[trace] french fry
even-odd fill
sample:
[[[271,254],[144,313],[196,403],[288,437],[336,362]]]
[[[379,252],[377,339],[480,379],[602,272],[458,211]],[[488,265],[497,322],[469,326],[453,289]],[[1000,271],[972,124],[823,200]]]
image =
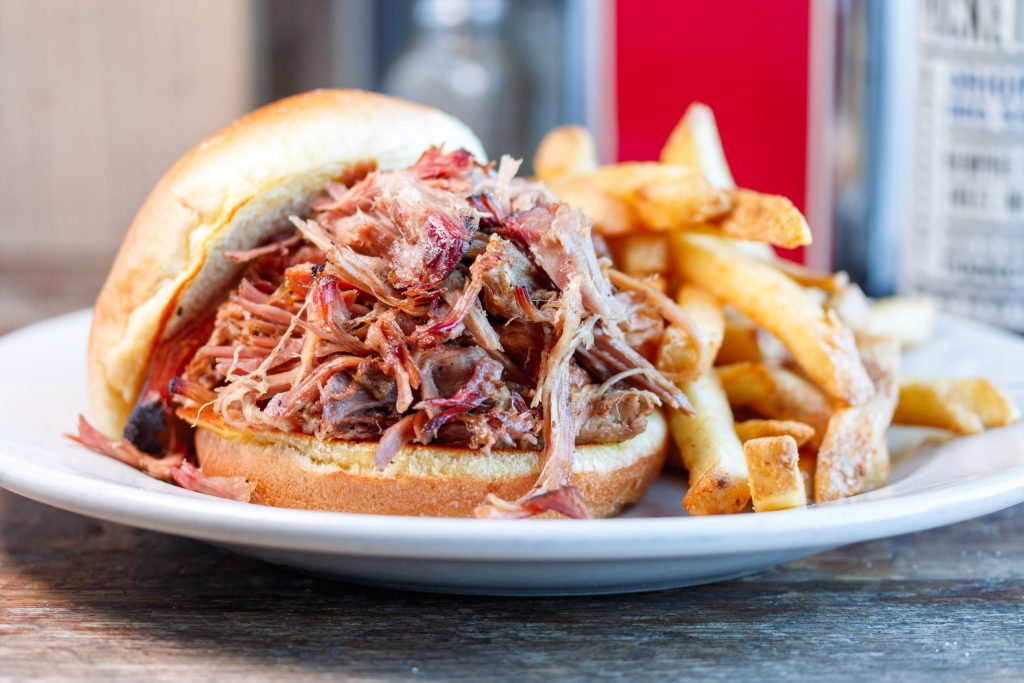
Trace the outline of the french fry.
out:
[[[608,195],[618,198],[632,207],[643,224],[652,230],[669,230],[698,224],[724,214],[732,207],[728,194],[712,186],[700,172],[690,168],[649,162],[631,162],[604,166],[583,180]]]
[[[588,183],[585,178],[574,178],[549,183],[549,189],[562,201],[586,214],[591,219],[596,233],[607,236],[614,236],[630,234],[642,229],[642,225],[633,208],[626,202],[608,194]]]
[[[891,467],[891,457],[889,451],[887,439],[883,433],[869,453],[866,462],[866,470],[863,483],[859,492],[867,492],[883,486],[888,480]]]
[[[723,189],[731,189],[736,186],[727,163],[713,112],[707,105],[696,102],[690,105],[670,135],[661,152],[660,159],[662,163],[681,165],[700,170],[714,186]]]
[[[569,178],[573,178],[590,174],[597,169],[597,157],[594,141],[589,131],[582,126],[569,125],[552,128],[540,141],[534,156],[534,167],[537,177],[547,184]]]
[[[806,506],[807,498],[803,479],[799,467],[799,455],[796,441],[791,436],[769,436],[751,439],[743,443],[743,450],[749,474],[749,483],[752,501],[755,512],[780,510]]]
[[[795,442],[797,447],[801,447],[809,442],[815,436],[815,429],[810,425],[793,420],[751,419],[735,423],[735,431],[742,442],[767,437],[790,436]]]
[[[702,176],[693,176],[687,181],[677,182],[670,178],[656,179],[637,187],[633,194],[632,201],[639,217],[646,226],[655,230],[670,230],[695,224],[720,215],[729,210],[728,196],[719,193],[712,188]]]
[[[816,452],[812,450],[802,449],[799,455],[799,463],[798,465],[804,485],[805,495],[808,501],[813,501],[813,496],[814,481],[817,462],[817,456]]]
[[[735,239],[733,242],[736,248],[749,255],[754,256],[773,264],[779,263],[783,264],[792,263],[778,258],[773,247],[769,244],[764,242]]]
[[[866,402],[873,394],[872,384],[858,356],[852,333],[833,312],[827,312],[808,298],[801,287],[770,266],[731,247],[723,240],[708,236],[677,232],[672,234],[675,251],[677,272],[686,280],[704,288],[722,301],[731,305],[774,335],[783,343],[806,374],[831,397],[852,405]]]
[[[849,275],[844,271],[839,271],[832,273],[816,271],[788,260],[775,258],[770,260],[771,265],[782,272],[795,282],[801,286],[819,289],[829,293],[841,291],[849,284]]]
[[[895,424],[932,427],[960,434],[975,434],[989,427],[1005,426],[1019,420],[1021,416],[1019,409],[1007,395],[989,381],[981,378],[957,379],[909,379],[902,382],[899,388],[899,399],[893,420]]]
[[[722,514],[739,512],[745,507],[750,497],[748,474],[742,446],[734,430],[731,410],[715,374],[707,373],[692,381],[679,384],[695,409],[695,415],[685,416],[675,411],[670,414],[670,431],[689,473],[690,488],[683,501],[683,506],[690,515]]]
[[[716,372],[730,404],[735,408],[747,408],[764,417],[779,420],[792,420],[811,426],[815,433],[809,441],[811,446],[817,446],[821,441],[833,410],[824,394],[816,387],[798,375],[783,368],[747,362],[717,367]]]
[[[762,352],[759,337],[759,330],[749,319],[732,317],[727,316],[725,324],[722,344],[715,361],[716,365],[723,365],[741,362],[762,362],[766,360]]]
[[[836,312],[841,321],[851,329],[857,331],[862,330],[866,327],[870,314],[870,305],[861,288],[856,283],[847,283],[846,285],[831,292],[826,300],[825,307]]]
[[[811,235],[805,219],[789,200],[780,196],[763,194],[747,190],[737,190],[725,157],[713,111],[703,103],[692,103],[670,135],[661,152],[660,159],[663,164],[680,166],[699,171],[714,187],[731,191],[733,210],[708,227],[727,236],[773,243],[786,248],[810,243]]]
[[[984,424],[971,405],[968,398],[961,393],[953,380],[943,379],[932,380],[906,380],[900,385],[899,400],[893,420],[895,424],[932,427],[946,430],[961,434],[974,434],[984,430]]]
[[[716,234],[740,239],[764,242],[785,248],[792,248],[809,244],[813,241],[810,229],[802,213],[785,197],[761,193],[744,189],[730,191],[732,210],[702,227]]]
[[[876,423],[864,406],[854,406],[839,409],[830,421],[826,435],[818,452],[818,463],[815,475],[814,499],[818,502],[828,502],[860,493],[864,488],[867,479],[869,463],[881,457],[876,451],[882,447]],[[882,475],[875,475],[872,479],[882,479]]]
[[[886,431],[892,420],[898,395],[899,347],[893,340],[863,337],[859,341],[863,361],[875,386],[874,396],[865,404],[839,408],[832,416],[818,452],[814,491],[814,499],[818,502],[827,502],[850,496],[881,485],[888,477],[889,465]]]
[[[702,349],[696,348],[691,337],[683,330],[675,326],[666,327],[657,353],[656,366],[663,372],[689,378],[700,376],[710,368],[722,342],[724,331],[724,318],[721,306],[715,298],[703,291],[691,286],[683,286],[677,295],[676,301],[687,314],[698,330]]]
[[[725,307],[725,326],[723,340],[715,361],[715,365],[724,365],[741,362],[747,362],[780,364],[789,358],[788,352],[774,336],[753,324],[750,320],[730,307]]]
[[[937,315],[935,301],[926,297],[890,297],[877,300],[871,305],[865,331],[872,335],[892,338],[897,340],[903,349],[924,344],[933,337],[936,325]]]
[[[664,275],[670,271],[670,262],[669,247],[667,237],[662,233],[638,232],[633,234],[626,235],[616,241],[612,246],[615,262],[620,270],[634,277],[645,277],[649,275]]]
[[[961,394],[965,395],[986,429],[1006,426],[1020,420],[1021,416],[1020,410],[1013,400],[996,385],[984,378],[957,378],[954,382]]]

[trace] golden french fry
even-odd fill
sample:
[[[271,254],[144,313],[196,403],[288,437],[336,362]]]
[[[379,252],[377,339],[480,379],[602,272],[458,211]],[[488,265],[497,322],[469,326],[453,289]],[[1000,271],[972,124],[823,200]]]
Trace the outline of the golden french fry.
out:
[[[568,125],[551,129],[540,141],[534,156],[534,167],[537,177],[546,183],[587,175],[597,169],[597,157],[594,141],[589,131],[582,126]]]
[[[656,180],[640,185],[634,192],[632,202],[642,222],[652,230],[670,230],[695,224],[720,215],[729,209],[728,197],[713,189],[702,176],[693,175],[687,182],[677,182],[669,178]]]
[[[816,469],[814,499],[818,502],[827,502],[854,495],[862,491],[868,474],[868,463],[874,460],[877,450],[882,447],[877,425],[863,405],[838,409],[830,422],[818,453],[818,465]]]
[[[799,461],[798,465],[804,485],[805,495],[808,501],[813,500],[813,490],[817,459],[816,452],[811,450],[801,450],[799,456]]]
[[[797,448],[806,444],[815,436],[815,429],[810,425],[794,420],[751,419],[735,423],[735,431],[742,442],[767,437],[789,436],[795,441]]]
[[[706,373],[693,381],[680,384],[695,409],[695,415],[686,416],[674,411],[670,415],[670,431],[689,474],[690,488],[683,501],[684,507],[690,515],[722,514],[740,512],[750,499],[747,469],[742,446],[733,428],[732,412],[715,374]]]
[[[749,474],[749,483],[752,501],[755,512],[780,510],[806,506],[807,498],[803,479],[799,467],[799,455],[796,441],[791,436],[769,436],[751,439],[743,443],[743,450]]]
[[[858,356],[852,332],[833,314],[810,300],[801,287],[771,266],[730,246],[723,240],[709,236],[677,232],[672,235],[675,252],[677,272],[686,280],[707,290],[722,301],[731,305],[774,335],[783,343],[806,374],[831,397],[854,405],[867,401],[873,393],[872,384]]]
[[[934,300],[926,297],[890,297],[877,300],[871,304],[865,331],[872,335],[892,338],[897,340],[904,349],[923,344],[933,337],[936,325],[937,312]]]
[[[585,178],[588,183],[605,193],[624,201],[633,208],[641,222],[649,228],[656,230],[670,230],[707,221],[728,211],[731,206],[728,194],[712,186],[700,172],[686,167],[666,165],[653,162],[629,162],[600,167],[596,172]]]
[[[742,362],[748,362],[781,364],[789,358],[788,352],[778,339],[763,329],[756,326],[747,318],[730,307],[726,307],[725,327],[722,343],[715,361],[716,366]]]
[[[871,491],[884,485],[888,479],[891,467],[891,458],[888,446],[888,440],[883,434],[869,453],[866,462],[866,470],[863,483],[861,487],[861,492]]]
[[[670,264],[669,247],[667,237],[663,233],[643,232],[639,232],[632,234],[626,235],[616,240],[611,246],[617,267],[624,272],[635,277],[645,277],[653,274],[664,275],[670,272]]]
[[[675,326],[666,327],[657,355],[656,366],[663,372],[686,377],[696,377],[702,375],[710,368],[722,342],[724,331],[724,318],[721,306],[715,298],[703,291],[691,286],[683,286],[677,295],[676,301],[687,314],[699,332],[702,349],[696,348],[691,337],[683,330]]]
[[[881,485],[888,476],[889,464],[886,431],[892,419],[898,397],[899,347],[894,341],[882,338],[862,337],[859,341],[862,359],[875,387],[874,397],[862,405],[838,408],[830,419],[824,438],[818,451],[814,496],[816,502],[827,502],[857,494]]]
[[[954,382],[948,379],[918,380],[906,380],[900,385],[899,400],[893,420],[894,424],[935,427],[961,434],[974,434],[984,430],[984,425],[966,396],[961,393]]]
[[[846,285],[830,293],[825,303],[826,308],[835,311],[841,321],[851,329],[857,331],[863,330],[866,326],[870,315],[870,305],[861,288],[856,283],[847,283]]]
[[[708,106],[694,101],[688,108],[670,135],[661,152],[660,159],[662,163],[681,165],[700,170],[714,186],[723,189],[731,189],[736,186],[727,163],[713,112]]]
[[[960,378],[952,380],[962,395],[966,396],[972,407],[986,429],[1005,426],[1021,420],[1021,411],[1013,400],[998,387],[988,380],[983,378]]]
[[[584,213],[591,219],[596,233],[607,236],[625,235],[643,229],[640,221],[632,207],[624,201],[608,194],[588,183],[585,178],[575,178],[549,183],[549,189],[563,202]]]
[[[892,421],[897,424],[933,427],[961,434],[975,434],[989,427],[1003,426],[1020,420],[1020,410],[1007,395],[989,381],[981,378],[965,378],[961,379],[909,379],[902,382],[899,388],[899,401]]]
[[[722,344],[715,361],[716,365],[724,365],[741,362],[762,362],[766,360],[763,354],[759,338],[759,329],[746,318],[726,317]]]
[[[772,263],[778,262],[785,263],[791,263],[788,261],[778,259],[774,249],[770,244],[763,242],[735,239],[733,241],[736,248],[750,255]]]
[[[745,189],[737,189],[730,192],[732,210],[700,227],[721,235],[740,239],[764,242],[786,248],[792,248],[809,244],[813,241],[810,229],[803,215],[787,198],[776,195],[764,194]]]
[[[811,426],[815,433],[809,442],[811,446],[817,446],[821,441],[833,410],[824,394],[816,387],[798,375],[783,368],[755,363],[744,362],[715,368],[724,391],[733,407],[747,408],[764,417],[779,420],[792,420]]]
[[[849,284],[849,276],[845,271],[829,272],[819,272],[785,259],[774,258],[770,260],[771,264],[799,285],[819,289],[829,293],[839,292]]]

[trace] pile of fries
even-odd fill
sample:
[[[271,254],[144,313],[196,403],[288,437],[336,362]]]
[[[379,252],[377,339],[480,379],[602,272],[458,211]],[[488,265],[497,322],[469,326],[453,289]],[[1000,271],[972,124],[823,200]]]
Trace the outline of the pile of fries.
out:
[[[622,272],[650,283],[650,296],[672,295],[693,321],[696,332],[672,326],[664,332],[655,363],[685,391],[696,411],[694,416],[671,415],[671,434],[691,486],[682,503],[690,515],[736,513],[751,505],[758,513],[832,501],[883,486],[891,468],[886,434],[890,424],[925,426],[967,435],[1020,420],[1019,408],[988,379],[913,379],[900,377],[900,350],[926,342],[934,332],[936,315],[932,301],[916,298],[893,298],[870,302],[844,273],[818,273],[776,257],[772,246],[791,248],[812,242],[807,221],[788,199],[736,187],[722,148],[713,113],[706,105],[692,104],[669,137],[658,161],[598,166],[593,140],[584,128],[569,126],[552,129],[539,145],[534,161],[536,173],[560,199],[589,214]]]

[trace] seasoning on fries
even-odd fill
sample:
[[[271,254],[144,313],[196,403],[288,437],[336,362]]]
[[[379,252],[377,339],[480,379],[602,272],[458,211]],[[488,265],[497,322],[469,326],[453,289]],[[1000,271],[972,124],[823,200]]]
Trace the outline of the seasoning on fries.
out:
[[[753,508],[757,513],[806,506],[807,498],[804,483],[799,467],[799,456],[797,442],[790,436],[784,435],[754,438],[743,443],[743,448],[750,479],[750,486]]]

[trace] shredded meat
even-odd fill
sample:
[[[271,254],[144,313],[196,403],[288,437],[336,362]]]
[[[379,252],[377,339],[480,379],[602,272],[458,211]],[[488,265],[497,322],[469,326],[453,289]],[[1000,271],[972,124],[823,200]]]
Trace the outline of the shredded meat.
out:
[[[495,263],[482,274],[483,300],[485,309],[494,315],[510,320],[529,317],[517,296],[517,291],[522,289],[528,297],[542,286],[541,276],[530,259],[509,241],[494,234],[487,245],[487,251],[495,255]]]
[[[640,388],[649,391],[670,407],[686,414],[692,414],[692,408],[685,394],[675,385],[666,378],[638,352],[622,341],[611,336],[604,330],[600,330],[596,336],[593,348],[581,351],[578,355],[583,364],[599,379],[604,381],[616,374],[633,369],[640,371],[628,380]]]
[[[478,510],[479,516],[514,518],[539,514],[547,509],[570,510],[578,517],[589,516],[577,489],[569,484],[577,434],[582,424],[582,417],[572,410],[571,385],[568,379],[570,363],[576,349],[588,335],[589,329],[583,321],[581,283],[578,275],[569,281],[563,293],[556,323],[557,341],[545,357],[538,382],[540,390],[534,397],[534,403],[543,405],[544,416],[544,465],[538,481],[530,491],[517,501],[509,502],[490,496],[489,502]]]
[[[519,319],[514,319],[498,327],[500,340],[505,351],[525,372],[528,376],[535,377],[539,375],[542,356],[547,344],[549,332],[544,325],[529,322]]]
[[[648,392],[634,389],[627,389],[613,392],[596,398],[590,407],[588,417],[582,426],[576,440],[577,444],[603,443],[621,441],[637,436],[646,429],[648,416],[659,403],[658,398]]]
[[[416,341],[423,346],[430,346],[444,341],[451,337],[455,329],[479,303],[479,296],[484,284],[484,278],[487,272],[495,268],[501,261],[501,250],[491,248],[496,243],[491,241],[483,253],[476,257],[470,267],[470,278],[460,293],[450,303],[448,313],[439,320],[419,327]]]
[[[591,222],[585,215],[563,204],[552,204],[545,206],[539,206],[511,215],[508,224],[511,233],[528,245],[535,259],[559,289],[564,291],[570,280],[577,278],[580,284],[583,302],[588,310],[609,320],[620,320],[623,316],[621,305],[613,298],[611,283],[601,270],[591,237]]]
[[[84,417],[80,415],[78,425],[78,435],[68,435],[75,441],[91,449],[118,460],[155,478],[165,481],[170,481],[172,474],[172,470],[184,460],[180,454],[169,454],[165,457],[159,458],[144,453],[128,440],[116,441],[108,438],[92,426]]]
[[[204,475],[201,470],[186,461],[172,471],[172,477],[175,483],[185,489],[218,497],[245,502],[249,502],[256,485],[249,482],[243,477],[221,477]]]
[[[529,493],[516,501],[489,500],[477,513],[489,517],[525,517],[551,510],[573,517],[587,517],[586,505],[571,483],[575,444],[620,442],[644,431],[650,413],[661,405],[688,412],[687,398],[649,363],[666,325],[678,325],[695,335],[685,313],[650,287],[610,268],[586,216],[561,203],[540,184],[515,177],[519,163],[505,156],[497,166],[477,164],[467,152],[430,149],[407,170],[364,170],[364,177],[329,183],[306,215],[295,216],[264,244],[225,255],[242,270],[236,285],[211,316],[156,348],[149,377],[123,442],[109,441],[83,423],[78,439],[85,445],[188,489],[245,499],[253,489],[247,482],[204,477],[170,423],[170,397],[193,415],[200,410],[244,431],[306,433],[318,438],[377,442],[375,466],[386,469],[407,444],[445,443],[476,449],[540,449],[542,472]]]
[[[247,482],[244,477],[218,477],[206,476],[180,453],[171,453],[159,458],[143,453],[127,440],[117,441],[108,438],[93,427],[84,417],[79,416],[78,435],[68,435],[71,439],[97,452],[109,456],[162,481],[173,482],[186,489],[225,498],[248,502],[255,488],[254,484]]]

